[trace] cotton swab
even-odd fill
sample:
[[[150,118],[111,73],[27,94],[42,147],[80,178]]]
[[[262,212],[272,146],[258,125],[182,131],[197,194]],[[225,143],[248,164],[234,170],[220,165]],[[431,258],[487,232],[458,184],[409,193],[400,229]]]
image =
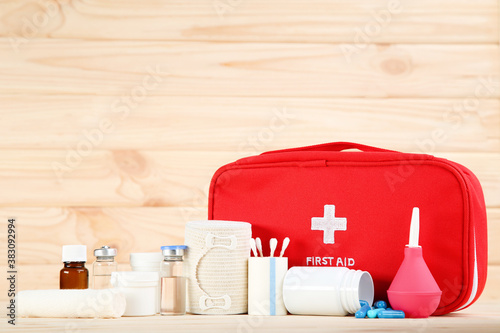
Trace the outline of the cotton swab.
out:
[[[284,253],[288,246],[290,242],[290,238],[288,237],[286,237],[283,242],[282,248],[280,253],[280,257],[283,257]]]
[[[261,240],[258,236],[255,240],[256,241],[256,245],[257,249],[259,252],[261,257],[263,257],[262,244]]]
[[[254,257],[258,257],[258,255],[256,247],[256,243],[254,239],[252,238],[251,237],[249,241],[251,249],[254,256]]]
[[[277,247],[278,242],[276,238],[272,238],[270,241],[270,257],[274,257],[274,253]]]

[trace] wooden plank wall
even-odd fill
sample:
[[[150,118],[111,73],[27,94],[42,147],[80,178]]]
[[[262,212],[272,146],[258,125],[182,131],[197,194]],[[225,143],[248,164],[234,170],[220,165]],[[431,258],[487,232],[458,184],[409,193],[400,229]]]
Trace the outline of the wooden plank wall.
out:
[[[159,245],[182,242],[185,222],[206,217],[207,191],[211,175],[220,166],[235,159],[267,150],[333,141],[354,141],[403,151],[432,153],[465,164],[480,178],[485,192],[489,223],[489,281],[483,299],[500,299],[500,65],[498,1],[414,0],[155,0],[137,1],[2,0],[0,6],[0,232],[4,245],[7,217],[17,217],[19,281],[20,289],[57,288],[61,244],[85,243],[90,250],[105,243],[119,248],[119,262],[126,263],[130,252],[157,250]],[[0,300],[7,298],[2,278]],[[6,261],[1,258],[0,267],[6,271]],[[2,245],[0,257],[7,257]]]

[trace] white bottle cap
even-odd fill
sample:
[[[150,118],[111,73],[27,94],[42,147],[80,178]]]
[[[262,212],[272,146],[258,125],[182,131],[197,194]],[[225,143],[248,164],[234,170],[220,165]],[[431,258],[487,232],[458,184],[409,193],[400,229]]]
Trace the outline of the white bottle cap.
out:
[[[62,262],[86,262],[87,260],[87,249],[86,245],[64,245],[62,248]]]
[[[131,264],[135,264],[135,263],[139,264],[142,263],[150,263],[154,262],[155,264],[160,262],[164,259],[161,252],[143,252],[141,253],[130,253],[130,260]]]
[[[163,256],[161,252],[146,252],[142,253],[130,253],[130,264],[133,271],[160,271],[160,264],[163,260]]]

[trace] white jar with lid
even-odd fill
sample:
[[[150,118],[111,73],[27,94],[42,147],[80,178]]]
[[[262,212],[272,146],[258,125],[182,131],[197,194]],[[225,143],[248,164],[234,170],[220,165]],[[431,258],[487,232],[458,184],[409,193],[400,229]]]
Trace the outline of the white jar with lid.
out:
[[[130,263],[132,271],[143,272],[160,272],[160,267],[163,260],[162,252],[143,252],[141,253],[130,253]],[[156,290],[156,313],[160,313],[160,278],[158,278]]]
[[[126,299],[126,308],[123,316],[146,316],[155,315],[156,313],[157,287],[159,278],[159,272],[143,272],[125,271],[123,272],[112,272],[111,277],[111,284],[120,292],[124,294]]]
[[[353,314],[361,308],[360,300],[364,300],[371,305],[373,303],[374,293],[373,281],[369,272],[358,270],[353,270],[343,267],[303,267],[297,266],[289,269],[284,279],[283,288],[283,297],[285,305],[288,311],[293,314],[310,315],[334,315],[343,316],[349,314]]]
[[[161,252],[143,252],[141,253],[130,253],[130,264],[133,271],[153,271],[160,272],[160,265],[163,259],[163,256]]]

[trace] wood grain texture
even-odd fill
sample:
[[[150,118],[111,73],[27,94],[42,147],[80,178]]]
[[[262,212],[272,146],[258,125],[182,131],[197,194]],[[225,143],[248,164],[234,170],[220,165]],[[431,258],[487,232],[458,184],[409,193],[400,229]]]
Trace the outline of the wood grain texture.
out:
[[[350,332],[357,331],[384,332],[420,331],[431,332],[497,332],[500,325],[500,307],[497,302],[485,301],[474,305],[467,309],[450,315],[433,317],[424,320],[420,319],[390,320],[391,319],[360,320],[350,316],[341,317],[335,316],[261,316],[233,315],[227,316],[212,315],[208,316],[198,315],[171,316],[124,317],[117,319],[77,319],[33,318],[20,318],[14,332],[66,332],[70,331],[115,332],[136,332],[140,331],[157,332],[173,332],[200,331],[201,329],[205,332],[274,332],[278,331],[295,332],[331,332],[331,328],[335,327],[335,332]],[[8,327],[5,321],[1,321],[0,330]]]
[[[115,94],[136,97],[136,102],[152,95],[217,96],[249,96],[346,97],[374,97],[379,98],[402,97],[455,97],[476,99],[476,95],[486,97],[500,97],[499,80],[499,44],[479,44],[447,45],[371,44],[352,57],[346,57],[338,44],[242,43],[206,43],[119,41],[94,41],[47,39],[36,40],[21,51],[16,52],[6,37],[0,40],[0,89],[3,93],[24,94],[69,94],[102,95]],[[132,98],[131,105],[137,105]]]
[[[121,100],[122,96],[33,95],[28,98],[21,98],[17,95],[0,95],[0,119],[9,119],[0,123],[0,149],[60,149],[75,148],[80,141],[90,137],[96,141],[95,148],[100,149],[176,150],[189,151],[195,150],[218,151],[258,151],[313,144],[330,141],[352,141],[403,151],[442,152],[500,152],[500,102],[496,99],[479,99],[474,108],[464,108],[467,99],[453,98],[448,99],[308,98],[297,98],[292,96],[277,98],[174,96],[150,96],[134,108],[124,109],[120,112],[114,112],[113,103]],[[113,127],[108,133],[100,131],[99,124],[104,119],[109,119]],[[443,131],[445,138],[431,144],[435,131]]]
[[[59,264],[61,259],[61,246],[68,244],[85,244],[87,248],[87,257],[91,263],[94,257],[93,250],[107,244],[118,249],[118,255],[115,259],[119,262],[129,262],[129,253],[138,252],[159,252],[161,246],[171,244],[184,244],[184,226],[187,221],[203,220],[207,219],[207,207],[143,207],[139,208],[117,207],[96,208],[98,207],[78,208],[67,207],[59,208],[6,208],[0,209],[0,215],[2,230],[6,230],[5,222],[9,216],[16,218],[17,234],[18,264]]]
[[[488,229],[488,260],[489,264],[496,265],[500,265],[500,209],[487,209]]]
[[[93,249],[98,248],[104,244],[112,246],[118,249],[117,261],[124,263],[129,261],[129,252],[146,252],[159,251],[160,246],[168,244],[184,244],[184,226],[187,221],[203,220],[207,218],[207,206],[191,207],[184,207],[68,207],[5,207],[0,209],[0,227],[2,231],[6,230],[6,222],[9,217],[16,217],[18,244],[18,264],[24,265],[60,263],[61,246],[67,244],[87,244],[88,258],[93,258]],[[488,221],[489,265],[500,265],[500,209],[496,208],[487,209]],[[0,256],[4,257],[6,248],[0,248]]]
[[[118,150],[109,151],[88,149],[88,154],[78,154],[77,148],[66,150],[1,150],[2,162],[0,166],[0,188],[6,189],[0,192],[0,206],[50,206],[192,206],[205,206],[208,202],[207,195],[211,177],[218,168],[239,158],[252,155],[256,152],[238,151],[232,152],[188,151],[152,151]],[[436,155],[463,164],[473,171],[481,181],[488,207],[500,207],[500,153],[440,153]]]
[[[0,166],[0,187],[10,190],[0,192],[0,201],[4,207],[10,203],[15,206],[43,206],[48,205],[52,206],[56,202],[79,206],[198,206],[207,205],[208,200],[206,195],[211,177],[217,168],[237,157],[237,153],[188,152],[148,151],[141,152],[130,150],[106,151],[93,151],[80,159],[74,157],[70,150],[5,150],[3,162]]]
[[[220,0],[202,1],[190,0],[161,1],[157,0],[140,1],[122,1],[118,4],[103,0],[75,1],[59,0],[60,6],[54,6],[55,1],[11,0],[0,3],[0,36],[22,39],[49,38],[110,39],[214,41],[291,42],[310,43],[315,42],[330,43],[334,42],[353,43],[363,35],[369,37],[371,41],[382,43],[430,43],[496,43],[498,39],[497,20],[497,2],[493,0],[471,1],[455,1],[451,0],[429,1],[408,0],[402,1],[376,0],[368,1],[315,0],[311,1]]]

